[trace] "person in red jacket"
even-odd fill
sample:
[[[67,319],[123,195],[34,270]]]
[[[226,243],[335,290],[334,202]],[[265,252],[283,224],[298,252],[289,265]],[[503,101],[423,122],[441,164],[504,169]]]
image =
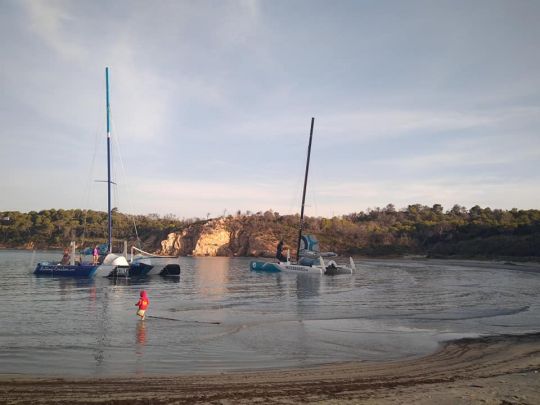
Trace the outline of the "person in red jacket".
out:
[[[138,312],[137,310],[137,314],[143,321],[145,318],[145,312],[149,304],[149,300],[146,291],[142,290],[140,293],[140,298],[138,302],[135,305],[139,307]]]

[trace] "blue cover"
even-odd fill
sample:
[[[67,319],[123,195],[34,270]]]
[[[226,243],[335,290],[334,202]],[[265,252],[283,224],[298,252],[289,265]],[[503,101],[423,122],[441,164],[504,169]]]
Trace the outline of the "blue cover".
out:
[[[251,261],[250,264],[250,270],[253,271],[277,272],[281,272],[281,270],[275,263],[269,262],[255,261]]]
[[[302,249],[311,251],[315,252],[319,252],[320,250],[318,241],[314,235],[302,235],[300,248],[302,251]]]
[[[108,252],[108,245],[105,243],[98,245],[98,249],[99,255],[106,255]],[[93,251],[94,247],[87,247],[81,251],[81,254],[86,255],[93,255]]]

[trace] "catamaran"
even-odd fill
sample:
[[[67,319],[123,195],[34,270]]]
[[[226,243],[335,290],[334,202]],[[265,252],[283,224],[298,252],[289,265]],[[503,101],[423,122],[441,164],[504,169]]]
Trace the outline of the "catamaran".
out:
[[[318,242],[314,236],[310,235],[303,235],[305,199],[309,169],[314,123],[315,118],[312,118],[310,132],[305,173],[302,199],[297,250],[297,262],[292,262],[289,251],[285,260],[281,259],[277,262],[268,262],[255,260],[250,262],[250,267],[251,271],[283,272],[333,275],[340,274],[351,274],[357,269],[351,256],[349,259],[350,266],[341,265],[332,260],[325,262],[324,257],[328,258],[338,256],[332,252],[320,252],[318,246]]]
[[[100,250],[99,257],[103,256],[103,260],[97,263],[84,261],[85,256],[81,253],[76,261],[76,247],[75,242],[71,242],[71,254],[65,253],[66,260],[59,262],[44,262],[38,263],[34,271],[35,275],[84,277],[102,276],[106,277],[125,276],[142,276],[155,274],[166,275],[180,275],[180,267],[178,262],[171,257],[141,255],[134,257],[128,263],[127,256],[127,244],[124,245],[124,252],[120,254],[112,253],[112,221],[111,188],[111,146],[109,87],[109,69],[107,66],[105,70],[106,88],[106,111],[107,133],[107,156],[108,224],[108,242],[95,248]],[[91,248],[89,253],[91,255]]]

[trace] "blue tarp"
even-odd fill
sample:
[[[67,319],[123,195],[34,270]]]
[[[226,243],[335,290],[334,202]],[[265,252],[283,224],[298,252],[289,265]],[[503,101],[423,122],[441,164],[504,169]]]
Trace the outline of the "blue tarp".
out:
[[[306,250],[314,252],[319,252],[320,250],[318,241],[314,235],[302,235],[300,250]]]

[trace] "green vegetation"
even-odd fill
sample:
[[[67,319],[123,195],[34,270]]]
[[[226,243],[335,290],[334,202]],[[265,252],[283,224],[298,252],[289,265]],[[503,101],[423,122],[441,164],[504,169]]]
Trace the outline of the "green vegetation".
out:
[[[456,204],[446,213],[441,205],[436,204],[431,207],[415,204],[399,210],[390,204],[383,208],[377,208],[332,218],[305,218],[305,231],[317,235],[322,249],[344,254],[371,256],[425,255],[431,257],[478,258],[519,258],[536,260],[540,259],[540,210],[507,210],[484,208],[475,205],[469,210]],[[299,216],[284,216],[268,211],[243,218],[245,228],[269,230],[276,238],[284,238],[288,246],[296,246]]]
[[[107,241],[107,216],[105,212],[78,210],[49,209],[37,212],[22,213],[15,211],[0,212],[0,247],[60,248],[68,246],[71,240],[76,240],[79,246],[90,246]],[[180,221],[170,214],[161,219],[157,214],[141,215],[134,216],[123,214],[113,210],[113,245],[117,248],[117,244],[126,240],[131,244],[135,244],[144,249],[153,249],[157,247],[162,239],[166,238],[167,234],[185,226],[189,221]],[[137,244],[137,234],[140,238]]]
[[[332,218],[310,217],[305,219],[305,231],[317,235],[323,249],[341,253],[370,256],[425,255],[432,257],[488,258],[517,258],[540,259],[540,210],[507,210],[473,207],[468,210],[464,207],[457,205],[446,211],[438,204],[431,207],[415,204],[399,210],[390,204],[383,208],[377,208]],[[105,241],[107,225],[106,214],[102,212],[75,210],[47,210],[38,212],[1,212],[0,247],[29,247],[46,248],[67,246],[70,240],[76,240],[88,246]],[[138,234],[144,250],[158,250],[161,241],[171,232],[178,232],[187,228],[200,227],[209,221],[205,219],[179,220],[171,215],[160,218],[157,214],[132,216],[114,211],[113,217],[115,241],[128,240],[131,244],[136,240],[133,222],[137,224]],[[298,233],[299,215],[283,215],[270,211],[253,214],[239,212],[234,216],[229,216],[227,222],[230,233],[253,238],[285,239],[289,246],[295,246]],[[243,256],[246,244],[237,247],[231,246],[232,250]]]

